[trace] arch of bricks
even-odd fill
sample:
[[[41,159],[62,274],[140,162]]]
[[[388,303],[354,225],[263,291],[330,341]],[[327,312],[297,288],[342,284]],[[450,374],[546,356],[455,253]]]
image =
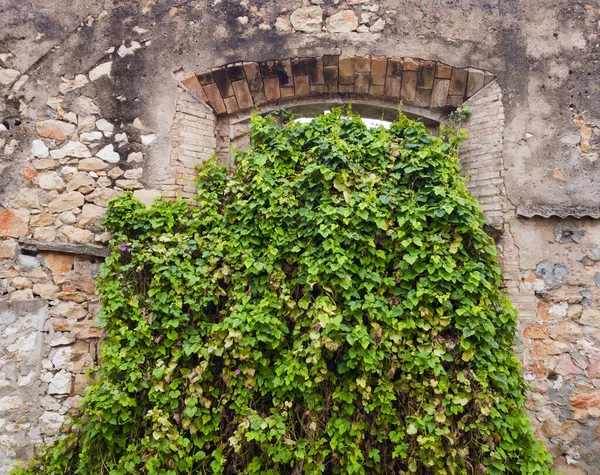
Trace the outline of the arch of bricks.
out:
[[[362,103],[390,109],[401,107],[405,111],[435,122],[442,122],[449,112],[463,105],[469,105],[471,117],[465,125],[470,135],[461,152],[461,161],[470,191],[480,201],[490,225],[501,229],[506,204],[503,180],[503,168],[501,148],[504,116],[499,85],[493,74],[479,69],[453,67],[441,62],[405,57],[324,55],[320,57],[309,57],[257,62],[240,62],[185,76],[180,81],[177,105],[171,136],[173,145],[170,164],[173,175],[159,184],[160,192],[166,197],[191,197],[195,191],[193,180],[196,175],[195,166],[214,155],[224,163],[229,163],[231,146],[240,148],[246,145],[250,114],[255,110],[261,113],[277,108],[317,103]]]

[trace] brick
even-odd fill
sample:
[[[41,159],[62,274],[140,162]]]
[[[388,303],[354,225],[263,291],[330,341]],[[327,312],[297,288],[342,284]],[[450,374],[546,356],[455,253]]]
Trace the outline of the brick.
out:
[[[339,60],[339,55],[324,55],[323,58],[323,65],[324,67],[333,66],[338,66]]]
[[[198,79],[201,85],[207,85],[215,82],[214,81],[214,80],[211,73],[210,72],[206,72],[197,76]]]
[[[253,94],[263,90],[263,85],[262,78],[260,74],[260,68],[258,63],[254,62],[249,62],[247,63],[243,63],[243,66],[248,83],[249,89]]]
[[[354,85],[352,84],[341,84],[338,86],[340,94],[341,93],[353,93],[354,91]]]
[[[436,68],[436,72],[435,77],[441,79],[451,79],[452,67],[442,63],[437,63]]]
[[[260,69],[261,75],[263,78],[277,77],[277,71],[275,61],[262,61],[264,62],[260,62]]]
[[[300,76],[296,76],[294,77],[296,92],[296,96],[302,96],[310,94],[310,83],[308,75],[302,75]]]
[[[311,85],[324,84],[323,62],[323,58],[307,58],[307,66],[309,74],[310,80]]]
[[[281,98],[292,97],[295,95],[295,89],[292,85],[292,87],[281,87],[280,90]]]
[[[267,100],[276,100],[281,97],[279,83],[279,79],[276,77],[263,78],[265,96]]]
[[[181,82],[184,86],[193,91],[200,97],[200,99],[206,102],[208,99],[196,75],[192,75],[183,79]]]
[[[304,76],[308,75],[308,71],[307,60],[306,58],[295,58],[297,59],[292,59],[291,63],[292,67],[292,72],[294,76],[294,78],[297,76]]]
[[[232,83],[235,94],[236,99],[240,109],[253,108],[254,104],[251,93],[249,89],[247,81],[244,79]]]
[[[458,107],[462,105],[464,101],[464,96],[460,95],[461,96],[448,95],[446,105],[449,106],[454,107]]]
[[[468,75],[468,71],[464,69],[453,68],[453,69],[450,81],[449,94],[459,96],[464,96],[466,89]]]
[[[392,98],[399,99],[401,90],[401,80],[402,80],[400,76],[392,76],[388,75],[386,78],[385,91],[385,95]]]
[[[420,63],[421,62],[417,59],[406,57],[403,60],[403,71],[418,71]]]
[[[384,57],[372,57],[371,62],[371,84],[378,86],[385,86],[385,77],[387,69],[387,59]]]
[[[487,72],[485,72],[484,79],[484,85],[486,85],[493,81],[495,78],[496,77],[492,74]]]
[[[424,108],[428,108],[431,102],[432,90],[428,89],[419,89],[417,88],[414,101],[413,100],[413,105]]]
[[[358,94],[368,94],[369,90],[370,78],[370,72],[355,72],[355,77],[354,92]]]
[[[220,68],[211,71],[214,79],[223,98],[230,97],[234,95],[234,91],[230,80],[226,70],[224,68]]]
[[[484,72],[480,70],[469,69],[468,73],[467,90],[467,96],[469,97],[473,95],[478,91],[484,86]]]
[[[405,70],[403,75],[402,82],[401,95],[402,99],[408,102],[414,102],[416,95],[417,75],[417,71],[409,70]],[[404,64],[406,67],[406,59]]]
[[[381,85],[377,85],[371,84],[369,88],[369,91],[370,95],[375,96],[384,96],[385,92],[385,86]]]
[[[286,86],[290,87],[294,85],[294,83],[292,71],[291,60],[287,59],[287,60],[277,62],[276,67],[280,83],[280,87],[284,87]]]
[[[221,114],[226,112],[226,108],[220,93],[216,84],[214,83],[203,86],[203,88],[208,98],[210,104],[216,112],[217,114]]]
[[[338,65],[332,66],[324,67],[325,91],[329,93],[338,92]]]
[[[389,59],[387,63],[387,73],[385,73],[389,76],[400,76],[402,75],[403,67],[403,62],[402,58],[392,57],[394,58]]]
[[[435,73],[436,66],[435,62],[427,61],[420,61],[420,67],[418,73],[417,88],[422,89],[432,89]]]
[[[341,56],[339,59],[339,81],[340,85],[354,85],[354,64],[355,62],[354,57]]]
[[[238,81],[244,79],[245,79],[245,74],[243,66],[241,64],[238,64],[227,67],[227,71],[228,75],[231,82]]]
[[[442,108],[446,106],[446,104],[448,93],[450,81],[447,79],[435,79],[433,89],[430,106],[432,108]]]
[[[312,85],[310,86],[311,92],[311,94],[320,94],[325,92],[325,85],[323,84],[315,84],[317,85]]]
[[[355,60],[355,71],[358,72],[370,72],[371,68],[371,57],[369,56],[365,56],[363,57],[356,57]]]

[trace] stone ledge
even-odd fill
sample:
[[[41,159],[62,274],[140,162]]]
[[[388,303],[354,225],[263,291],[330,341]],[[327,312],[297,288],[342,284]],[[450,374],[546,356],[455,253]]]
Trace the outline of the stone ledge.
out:
[[[580,218],[587,217],[596,219],[600,219],[600,207],[587,207],[581,206],[573,207],[569,207],[557,205],[541,204],[519,204],[516,211],[517,216],[524,218],[542,217],[547,218],[554,216],[562,218],[571,217]]]
[[[78,255],[100,257],[106,257],[110,254],[110,250],[105,246],[91,244],[56,242],[42,242],[31,239],[20,239],[19,243],[22,248],[28,251],[32,251],[36,252],[43,251],[47,251]]]

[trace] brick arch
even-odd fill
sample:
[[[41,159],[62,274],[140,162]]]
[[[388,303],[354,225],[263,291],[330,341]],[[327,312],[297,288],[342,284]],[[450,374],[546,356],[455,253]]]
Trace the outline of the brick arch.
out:
[[[310,57],[258,62],[239,62],[182,77],[179,84],[176,111],[171,133],[173,147],[170,162],[172,176],[156,184],[161,193],[168,197],[182,196],[189,197],[195,193],[195,166],[214,155],[223,163],[230,164],[231,146],[243,147],[247,138],[249,118],[253,110],[263,113],[279,107],[285,108],[318,103],[354,103],[395,110],[401,106],[403,111],[434,123],[442,123],[449,112],[464,104],[469,105],[472,115],[466,126],[470,136],[461,151],[462,168],[472,195],[479,199],[489,224],[498,229],[502,228],[504,212],[507,208],[503,179],[502,140],[504,114],[501,98],[503,93],[493,74],[479,69],[453,67],[441,62],[403,57],[325,55],[321,57]]]
[[[387,102],[397,108],[401,99],[403,105],[435,110],[442,110],[458,107],[495,78],[492,74],[478,69],[453,67],[438,61],[430,61],[405,57],[324,55],[320,57],[309,57],[257,62],[243,62],[226,65],[184,78],[182,84],[194,91],[211,107],[218,117],[252,109],[265,103],[284,103],[292,99],[304,98],[325,99],[335,95],[341,95],[349,100],[366,96]]]

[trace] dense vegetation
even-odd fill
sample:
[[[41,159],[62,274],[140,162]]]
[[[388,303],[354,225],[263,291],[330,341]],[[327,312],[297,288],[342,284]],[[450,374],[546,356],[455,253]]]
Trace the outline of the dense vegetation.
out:
[[[512,346],[517,315],[503,294],[494,244],[484,231],[484,217],[459,175],[458,134],[443,129],[440,137],[432,136],[423,125],[401,115],[389,130],[366,128],[357,116],[344,117],[337,110],[306,123],[280,123],[270,118],[253,117],[250,150],[237,154],[237,169],[231,174],[211,160],[200,171],[197,200],[160,201],[148,209],[128,194],[112,202],[104,223],[112,234],[114,251],[104,264],[97,284],[103,300],[101,323],[105,331],[96,383],[88,390],[81,413],[63,438],[40,454],[22,474],[123,474],[128,473],[327,474],[550,474],[550,455],[532,433],[524,408],[526,387]]]

